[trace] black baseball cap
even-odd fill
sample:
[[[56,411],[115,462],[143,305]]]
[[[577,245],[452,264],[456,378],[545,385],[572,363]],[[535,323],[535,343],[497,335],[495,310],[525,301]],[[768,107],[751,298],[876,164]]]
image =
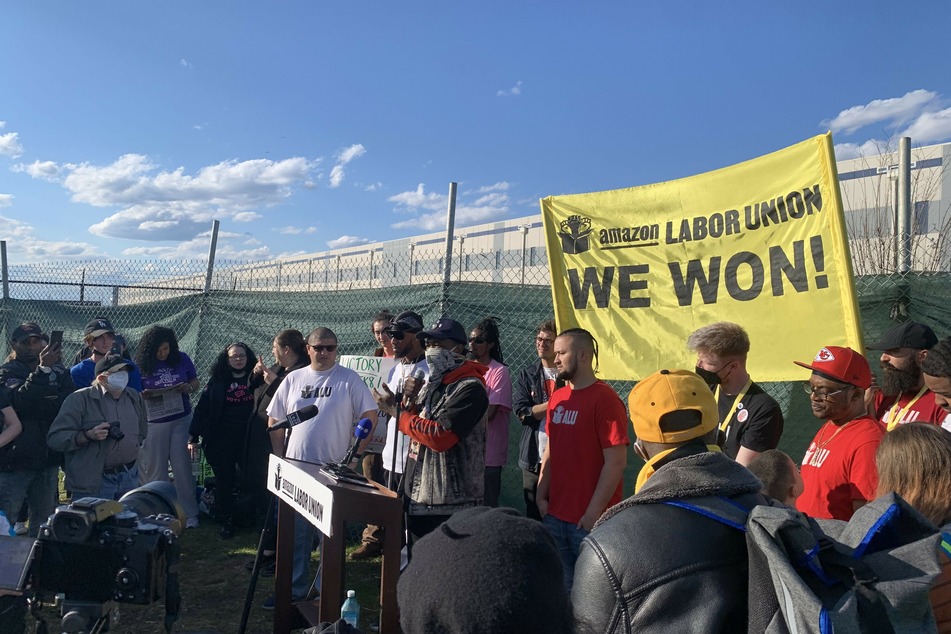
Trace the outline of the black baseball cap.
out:
[[[460,323],[448,317],[444,316],[437,321],[429,330],[417,333],[416,337],[422,341],[429,339],[448,339],[460,344],[465,345],[467,341],[465,329]]]
[[[915,349],[930,349],[939,341],[933,330],[926,325],[912,320],[896,325],[885,332],[880,341],[866,346],[869,350],[886,350],[904,347]]]
[[[11,341],[20,342],[32,336],[36,336],[47,341],[50,341],[47,335],[43,333],[42,329],[38,323],[34,322],[24,322],[15,328],[11,337]]]
[[[89,336],[98,337],[104,334],[111,333],[115,333],[115,329],[108,319],[99,317],[94,319],[87,324],[84,329],[84,335]]]
[[[395,317],[390,324],[384,330],[389,333],[396,332],[420,332],[423,328],[423,322],[422,318],[418,313],[411,311],[404,311]]]
[[[98,376],[103,373],[114,372],[121,370],[129,366],[129,362],[118,355],[108,354],[98,361],[95,366],[95,375]]]

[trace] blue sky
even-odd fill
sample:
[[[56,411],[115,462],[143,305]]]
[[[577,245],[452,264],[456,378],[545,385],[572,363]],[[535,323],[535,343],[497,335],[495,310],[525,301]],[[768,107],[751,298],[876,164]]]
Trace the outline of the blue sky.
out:
[[[262,259],[442,230],[449,182],[458,181],[457,227],[538,213],[539,197],[627,187],[688,176],[762,155],[831,129],[840,157],[876,152],[875,145],[906,134],[919,146],[951,140],[951,80],[947,42],[951,2],[890,3],[524,2],[435,3],[411,2],[36,2],[12,0],[0,6],[0,231],[13,263],[88,258],[204,258],[212,219],[220,219],[219,258]]]

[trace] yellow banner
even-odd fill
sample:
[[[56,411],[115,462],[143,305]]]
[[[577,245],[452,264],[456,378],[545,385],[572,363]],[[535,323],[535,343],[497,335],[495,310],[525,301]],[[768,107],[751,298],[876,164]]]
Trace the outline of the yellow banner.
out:
[[[792,361],[811,361],[821,346],[836,345],[862,349],[861,332],[831,136],[827,133],[751,161],[675,181],[613,191],[542,198],[541,203],[558,330],[579,326],[590,331],[599,342],[600,378],[636,381],[664,367],[693,367],[696,359],[685,347],[690,332],[719,320],[740,323],[751,336],[748,370],[757,381],[780,381],[803,378],[804,373]]]

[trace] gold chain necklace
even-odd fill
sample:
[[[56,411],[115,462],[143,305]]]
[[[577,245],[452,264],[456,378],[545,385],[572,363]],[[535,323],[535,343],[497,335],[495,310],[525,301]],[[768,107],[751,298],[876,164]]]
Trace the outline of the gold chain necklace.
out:
[[[838,433],[850,425],[856,419],[854,419],[841,426],[837,427],[836,431],[826,440],[817,443],[817,451],[824,448],[825,446],[835,438]],[[825,434],[825,432],[823,428],[823,438]]]

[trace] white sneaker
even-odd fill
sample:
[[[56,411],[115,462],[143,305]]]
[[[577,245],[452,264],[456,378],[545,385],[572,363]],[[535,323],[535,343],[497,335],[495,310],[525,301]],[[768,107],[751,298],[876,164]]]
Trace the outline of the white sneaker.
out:
[[[197,528],[199,525],[199,521],[197,517],[193,517],[187,519],[185,526],[190,529],[191,528]]]
[[[29,532],[26,523],[27,522],[16,522],[14,526],[14,531],[16,535],[25,535]]]

